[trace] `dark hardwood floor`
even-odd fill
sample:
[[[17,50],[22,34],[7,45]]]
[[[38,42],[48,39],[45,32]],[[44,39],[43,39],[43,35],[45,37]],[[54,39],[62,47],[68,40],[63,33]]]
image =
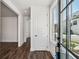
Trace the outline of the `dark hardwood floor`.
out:
[[[29,59],[54,59],[50,53],[51,52],[45,51],[34,51],[29,54]]]
[[[43,51],[38,51],[30,52],[30,47],[28,43],[24,43],[23,46],[18,48],[17,45],[17,43],[0,43],[0,59],[53,59],[50,53],[51,52]]]
[[[16,43],[1,43],[0,52],[0,59],[27,59],[30,51],[30,47],[25,43],[24,42],[23,46],[18,48]]]

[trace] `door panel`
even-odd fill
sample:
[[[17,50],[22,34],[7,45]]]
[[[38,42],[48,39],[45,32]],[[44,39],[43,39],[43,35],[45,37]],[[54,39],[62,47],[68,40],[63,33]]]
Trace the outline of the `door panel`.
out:
[[[32,50],[47,50],[48,46],[48,39],[49,35],[48,30],[49,26],[48,28],[48,12],[47,8],[39,7],[34,7],[32,8],[32,12],[33,16],[32,14],[31,27],[31,35],[32,37],[31,41],[32,45],[31,43]],[[36,8],[36,9],[35,10],[35,8]],[[36,12],[36,10],[37,10],[37,11]]]

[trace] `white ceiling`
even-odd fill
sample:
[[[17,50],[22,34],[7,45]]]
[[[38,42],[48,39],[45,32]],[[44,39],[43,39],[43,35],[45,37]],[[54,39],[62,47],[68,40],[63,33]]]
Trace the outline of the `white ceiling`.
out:
[[[27,11],[28,9],[31,5],[35,5],[46,6],[46,7],[50,5],[52,3],[53,3],[54,0],[11,0],[11,1],[20,11],[24,12],[25,8]]]

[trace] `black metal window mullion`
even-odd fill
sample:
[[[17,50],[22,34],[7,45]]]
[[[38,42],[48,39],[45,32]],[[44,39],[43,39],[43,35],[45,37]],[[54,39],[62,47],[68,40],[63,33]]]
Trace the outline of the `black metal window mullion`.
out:
[[[65,9],[64,10],[66,9],[66,57],[67,55],[66,59],[69,59],[69,56],[67,48],[69,48],[68,44],[69,46],[69,36],[68,38],[69,31],[69,27],[68,29],[69,23],[68,25],[69,18],[68,20],[69,13],[68,15],[69,11],[69,6],[72,2],[73,1],[69,2],[69,4],[67,4],[68,2],[68,0],[66,0],[66,6],[67,5]]]
[[[60,38],[61,34],[59,33],[61,33],[60,29],[61,31],[60,27],[61,29],[60,25],[61,27],[61,19],[60,21],[61,17],[61,13],[60,15],[61,11],[61,0],[58,0],[58,20],[59,18],[58,25],[59,23],[58,30],[59,28],[58,35],[58,41],[57,46],[58,44],[59,50],[58,59],[61,59],[60,52],[60,40],[61,42]]]
[[[71,3],[75,0],[72,0],[68,3],[66,3],[66,6],[62,9],[60,13],[62,13]],[[67,1],[68,0],[66,0],[66,1]]]

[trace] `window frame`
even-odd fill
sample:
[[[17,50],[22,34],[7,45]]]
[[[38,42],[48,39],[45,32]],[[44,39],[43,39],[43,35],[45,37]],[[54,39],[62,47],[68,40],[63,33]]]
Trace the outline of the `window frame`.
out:
[[[73,25],[77,25],[77,20],[75,20],[74,22],[73,20]]]
[[[70,24],[68,23],[69,19],[68,20],[69,16],[69,13],[67,12],[71,12],[69,11],[69,7],[71,4],[71,10],[72,12],[72,2],[74,2],[74,0],[66,0],[66,5],[63,9],[61,8],[60,8],[59,13],[59,28],[60,26],[59,30],[60,32],[59,31],[60,41],[60,46],[63,46],[66,50],[66,57],[67,55],[66,59],[68,59],[68,55],[69,53],[67,52],[70,52],[74,57],[79,58],[79,56],[75,55],[69,48],[71,47],[66,44],[66,45],[65,47],[62,43],[62,37],[61,39],[62,35],[61,36],[62,32],[61,28],[62,30],[61,26],[62,28],[61,24],[62,26],[61,22],[62,24],[61,20],[62,21],[61,19],[61,15],[64,11],[65,9],[66,11],[66,42],[68,42],[67,38],[68,40],[69,38],[69,43],[68,44],[72,43],[71,42],[71,36],[68,36],[69,34],[72,35],[70,34],[71,26],[71,22]],[[61,6],[61,0],[60,0],[59,7],[62,7]],[[62,10],[61,11],[61,9],[62,9]],[[68,28],[68,26],[69,26],[69,27]],[[69,29],[70,29],[70,30],[69,31]],[[69,32],[69,33],[68,34],[68,32]]]

